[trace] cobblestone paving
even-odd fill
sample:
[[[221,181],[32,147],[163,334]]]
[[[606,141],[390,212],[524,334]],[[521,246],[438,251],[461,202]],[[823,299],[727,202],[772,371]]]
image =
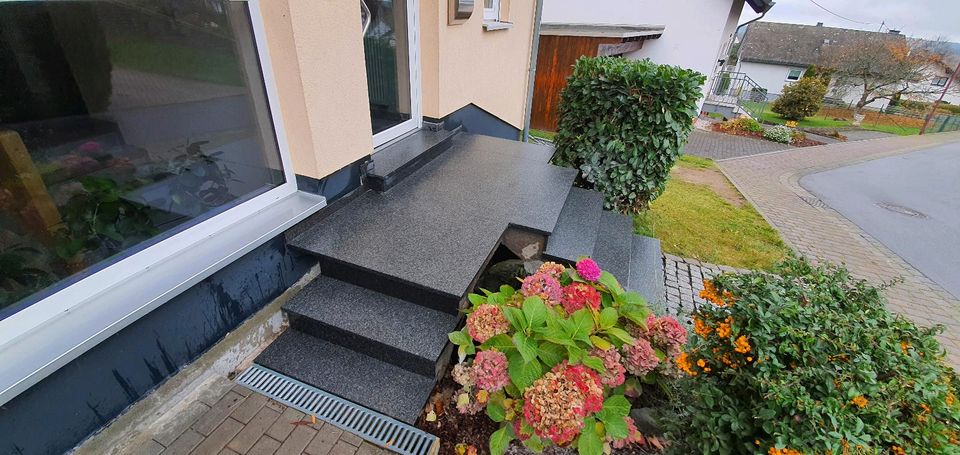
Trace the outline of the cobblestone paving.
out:
[[[947,352],[948,361],[956,367],[960,366],[960,301],[841,215],[824,204],[797,183],[803,175],[879,158],[911,152],[927,146],[960,141],[960,133],[942,133],[933,135],[883,138],[797,149],[718,162],[719,166],[737,188],[770,223],[793,249],[810,258],[846,264],[854,275],[876,284],[903,277],[904,282],[884,291],[890,309],[908,317],[921,326],[943,324],[946,329],[940,340]]]
[[[712,278],[720,273],[731,272],[747,273],[749,270],[735,268],[727,266],[705,263],[693,259],[681,257],[669,254],[664,254],[664,273],[666,298],[665,300],[668,314],[676,315],[689,324],[688,316],[701,305],[707,302],[698,295],[703,289],[703,280]]]
[[[683,153],[716,160],[753,155],[793,148],[792,146],[765,140],[705,131],[698,129],[694,129],[689,136],[689,142],[684,148]]]
[[[267,397],[240,386],[230,387],[228,379],[224,378],[196,402],[192,403],[174,420],[176,424],[152,428],[155,432],[148,441],[131,453],[145,455],[198,454],[244,455],[297,454],[320,455],[381,455],[389,452],[337,427],[319,421],[312,423],[304,413],[281,404]]]

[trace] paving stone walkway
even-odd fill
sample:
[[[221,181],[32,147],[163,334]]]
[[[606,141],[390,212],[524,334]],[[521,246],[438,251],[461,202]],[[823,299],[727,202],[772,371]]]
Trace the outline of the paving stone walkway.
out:
[[[794,148],[792,146],[765,140],[706,131],[695,128],[690,134],[688,144],[683,148],[683,153],[716,160],[753,155]]]
[[[716,275],[727,272],[742,273],[749,273],[749,270],[701,262],[695,259],[685,258],[669,254],[664,254],[664,273],[667,313],[682,318],[687,322],[693,324],[687,319],[699,306],[708,303],[698,295],[704,288],[703,283],[704,279],[711,279]]]
[[[939,339],[947,352],[948,362],[960,368],[960,301],[841,215],[821,202],[799,185],[799,179],[804,175],[879,158],[912,152],[927,146],[960,141],[960,133],[941,133],[933,135],[883,138],[796,149],[719,161],[719,167],[739,190],[782,236],[793,249],[810,258],[846,264],[854,275],[876,284],[903,277],[904,282],[886,290],[885,294],[890,309],[906,316],[922,326],[942,324],[947,328]]]
[[[148,441],[132,452],[138,455],[209,454],[236,455],[306,454],[311,455],[381,455],[389,452],[337,427],[318,420],[314,423],[303,413],[241,386],[231,386],[231,381],[223,378],[210,385],[200,399],[192,403],[184,410],[178,410],[178,415],[160,419],[171,424],[153,426],[154,433]]]

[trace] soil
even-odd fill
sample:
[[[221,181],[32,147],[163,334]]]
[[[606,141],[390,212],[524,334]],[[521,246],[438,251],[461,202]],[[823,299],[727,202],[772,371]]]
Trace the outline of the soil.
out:
[[[754,132],[745,130],[741,130],[733,129],[725,130],[722,128],[720,123],[717,123],[712,126],[714,132],[717,132],[725,134],[748,137],[764,140],[762,132]]]
[[[817,141],[809,139],[804,139],[803,141],[797,142],[793,142],[790,144],[796,147],[805,147],[823,145],[825,144],[822,142]]]
[[[712,190],[719,196],[731,204],[737,207],[743,207],[746,203],[745,198],[734,188],[720,171],[715,169],[697,169],[678,166],[671,172],[671,176],[689,183],[706,186]]]

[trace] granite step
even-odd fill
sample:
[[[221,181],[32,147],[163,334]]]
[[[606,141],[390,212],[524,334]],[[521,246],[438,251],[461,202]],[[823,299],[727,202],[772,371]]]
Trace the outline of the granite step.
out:
[[[450,147],[452,138],[460,131],[460,126],[452,130],[419,130],[373,153],[371,157],[372,167],[367,176],[367,182],[371,189],[382,192],[388,189],[424,165],[438,156]]]
[[[301,332],[295,329],[288,329],[260,354],[255,360],[257,364],[316,387],[368,408],[413,425],[426,404],[435,382],[433,377],[424,376]]]
[[[573,262],[582,256],[593,256],[603,207],[603,194],[596,191],[578,188],[572,188],[563,207],[555,228],[548,238],[544,254],[548,259],[560,262]]]
[[[601,268],[613,274],[624,287],[629,280],[630,266],[630,258],[632,250],[633,220],[628,216],[605,210],[600,213],[596,244],[592,257]]]
[[[663,308],[665,294],[663,270],[663,259],[659,239],[638,235],[632,235],[629,277],[624,287],[628,290],[635,291],[642,295],[650,305],[656,308]]]
[[[436,376],[443,363],[438,362],[448,341],[447,334],[456,329],[459,320],[457,316],[434,310],[326,276],[319,276],[282,307],[289,317],[291,327],[299,331],[354,350],[364,354],[425,376]]]

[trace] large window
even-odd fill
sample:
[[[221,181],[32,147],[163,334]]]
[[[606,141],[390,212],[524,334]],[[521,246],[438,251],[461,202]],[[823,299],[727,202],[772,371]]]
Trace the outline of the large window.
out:
[[[66,2],[0,2],[0,238],[0,319],[116,262],[204,220],[285,183],[285,179],[246,4],[219,0],[78,0]]]
[[[797,81],[801,77],[803,70],[797,69],[790,71],[787,76],[787,81]]]

